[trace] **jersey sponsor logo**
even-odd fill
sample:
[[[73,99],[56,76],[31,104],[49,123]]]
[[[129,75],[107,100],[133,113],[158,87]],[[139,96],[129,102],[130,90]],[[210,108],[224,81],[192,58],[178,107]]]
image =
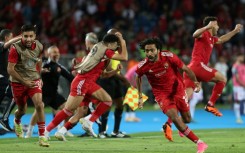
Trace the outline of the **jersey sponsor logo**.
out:
[[[212,72],[212,69],[210,68],[202,62],[201,61],[201,66],[206,70],[210,72]]]
[[[138,64],[138,68],[140,68],[145,64],[147,60],[146,59],[142,61]]]
[[[150,73],[152,73],[154,71],[150,69],[149,72]]]
[[[173,57],[173,53],[169,52],[161,52],[161,55],[164,56]]]

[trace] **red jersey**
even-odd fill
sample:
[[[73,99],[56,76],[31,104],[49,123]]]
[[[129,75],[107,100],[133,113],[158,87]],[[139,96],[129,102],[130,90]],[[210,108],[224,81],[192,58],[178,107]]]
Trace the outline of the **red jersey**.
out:
[[[142,75],[146,75],[151,86],[152,86],[152,90],[155,97],[156,97],[160,94],[165,96],[163,97],[167,97],[170,98],[175,96],[179,91],[183,92],[185,88],[184,85],[182,76],[179,71],[179,68],[182,68],[184,64],[183,63],[176,55],[168,51],[161,51],[159,54],[159,60],[155,62],[150,62],[147,58],[139,63],[136,72],[140,78]]]
[[[206,65],[208,64],[212,51],[214,44],[218,41],[218,37],[212,36],[211,35],[209,32],[210,31],[206,31],[202,33],[202,37],[198,38],[195,38],[194,47],[193,49],[191,63],[198,63],[202,62]]]

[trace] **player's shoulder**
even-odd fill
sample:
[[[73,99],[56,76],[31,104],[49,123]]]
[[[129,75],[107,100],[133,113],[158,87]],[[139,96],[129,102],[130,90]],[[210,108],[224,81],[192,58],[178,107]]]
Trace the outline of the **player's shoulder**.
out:
[[[173,57],[175,55],[173,53],[167,50],[162,50],[160,53],[161,56],[168,57]]]
[[[147,59],[143,59],[145,60],[140,61],[137,66],[138,69],[142,68],[147,62]]]

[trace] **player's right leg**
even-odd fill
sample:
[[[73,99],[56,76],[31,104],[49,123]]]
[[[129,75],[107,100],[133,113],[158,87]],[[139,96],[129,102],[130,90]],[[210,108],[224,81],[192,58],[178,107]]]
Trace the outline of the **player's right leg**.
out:
[[[62,141],[66,141],[65,134],[70,130],[78,123],[80,118],[84,117],[87,111],[88,111],[88,107],[84,106],[81,106],[81,103],[80,106],[80,107],[77,108],[76,113],[69,119],[70,120],[66,122],[63,127],[62,127],[55,133],[55,137],[59,140]]]
[[[24,134],[21,122],[21,117],[25,114],[27,106],[26,102],[25,104],[17,104],[18,107],[14,114],[15,118],[14,116],[14,126],[15,134],[18,136],[16,137],[23,138],[24,136]]]
[[[15,118],[14,116],[14,126],[15,132],[17,136],[18,137],[23,138],[23,131],[21,123],[21,119],[22,117],[25,113],[27,108],[27,104],[26,102],[27,96],[23,93],[27,90],[24,90],[24,86],[18,83],[11,83],[14,99],[18,107],[14,114]]]
[[[46,128],[46,130],[48,133],[58,125],[64,120],[68,117],[71,116],[72,116],[74,110],[78,107],[80,103],[83,99],[85,97],[81,96],[75,96],[69,95],[69,96],[66,103],[65,108],[57,113],[53,120],[49,124]]]

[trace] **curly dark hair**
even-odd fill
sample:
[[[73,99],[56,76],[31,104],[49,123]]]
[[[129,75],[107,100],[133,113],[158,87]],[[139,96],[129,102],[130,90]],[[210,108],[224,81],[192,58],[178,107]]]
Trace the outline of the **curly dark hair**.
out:
[[[158,37],[153,37],[155,38],[148,38],[139,43],[140,48],[143,50],[145,50],[145,47],[146,45],[155,44],[156,48],[161,50],[162,48],[162,43]]]

